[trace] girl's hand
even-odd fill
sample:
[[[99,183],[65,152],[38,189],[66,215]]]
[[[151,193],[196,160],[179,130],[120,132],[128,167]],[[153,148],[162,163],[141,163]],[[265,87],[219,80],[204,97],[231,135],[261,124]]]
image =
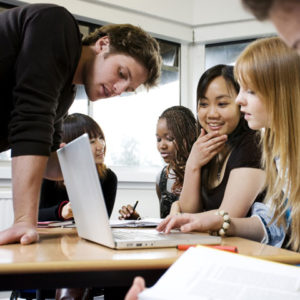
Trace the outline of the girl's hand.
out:
[[[211,132],[206,134],[204,130],[205,129],[201,129],[201,133],[196,141],[193,146],[191,152],[187,161],[187,167],[195,168],[199,169],[203,166],[207,164],[215,155],[221,151],[224,145],[227,140],[227,135],[221,135],[217,132]]]
[[[73,218],[73,214],[71,206],[71,203],[69,202],[63,206],[61,214],[64,219],[66,220],[72,218]]]
[[[127,220],[131,219],[136,220],[140,218],[140,215],[135,211],[131,205],[126,205],[128,206],[122,206],[122,207],[119,211],[120,214],[119,219],[122,220]]]
[[[197,231],[200,232],[214,231],[220,229],[223,223],[223,218],[210,212],[206,212],[204,213],[193,214],[185,213],[166,217],[156,228],[159,232],[170,233],[171,229],[178,228],[183,232]]]

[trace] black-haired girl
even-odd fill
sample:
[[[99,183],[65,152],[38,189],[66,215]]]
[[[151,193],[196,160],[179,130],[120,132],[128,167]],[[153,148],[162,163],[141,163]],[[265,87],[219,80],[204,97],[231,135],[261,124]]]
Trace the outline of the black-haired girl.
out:
[[[117,178],[114,172],[104,164],[104,159],[106,151],[105,137],[101,128],[92,118],[86,115],[78,113],[75,113],[68,116],[65,120],[63,126],[63,132],[62,139],[64,143],[70,142],[84,133],[88,133],[92,151],[95,161],[106,204],[108,214],[110,217],[114,205],[117,188]],[[42,184],[40,201],[39,216],[39,221],[60,220],[66,220],[72,218],[73,214],[64,183],[45,179]]]
[[[183,183],[186,162],[192,147],[197,138],[197,122],[191,110],[183,106],[174,106],[165,110],[159,117],[156,130],[157,148],[166,164],[159,173],[156,180],[156,190],[160,205],[160,214],[161,218],[165,218],[170,212],[172,204],[179,199]],[[120,215],[119,219],[134,219],[139,218],[139,214],[134,210],[131,205],[121,207],[123,208],[119,210]]]

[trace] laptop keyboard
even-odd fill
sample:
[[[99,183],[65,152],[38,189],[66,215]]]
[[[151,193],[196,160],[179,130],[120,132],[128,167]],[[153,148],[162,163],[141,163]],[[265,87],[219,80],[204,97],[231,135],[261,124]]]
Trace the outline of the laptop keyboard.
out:
[[[132,231],[127,229],[123,231],[113,231],[113,235],[116,239],[123,240],[138,240],[136,241],[143,240],[147,240],[154,239],[156,240],[163,239],[167,238],[164,236],[166,235],[160,234],[157,232],[148,232],[140,230],[138,230]]]

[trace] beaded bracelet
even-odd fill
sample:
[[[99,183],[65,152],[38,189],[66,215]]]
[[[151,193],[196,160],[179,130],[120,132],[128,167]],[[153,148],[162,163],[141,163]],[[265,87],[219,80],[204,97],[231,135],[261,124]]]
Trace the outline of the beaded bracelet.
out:
[[[222,210],[215,212],[216,215],[220,215],[223,219],[223,223],[221,228],[220,229],[216,231],[210,232],[211,235],[225,236],[230,226],[231,221],[228,213]]]

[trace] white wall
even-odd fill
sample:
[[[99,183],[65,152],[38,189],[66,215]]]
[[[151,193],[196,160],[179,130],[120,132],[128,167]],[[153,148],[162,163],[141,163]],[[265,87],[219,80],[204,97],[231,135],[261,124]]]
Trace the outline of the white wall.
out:
[[[271,24],[258,22],[241,7],[240,0],[150,0],[47,0],[27,0],[26,3],[54,3],[64,6],[79,18],[101,24],[112,23],[131,23],[142,27],[156,37],[181,43],[181,103],[195,111],[196,87],[198,79],[204,70],[205,54],[205,44],[233,40],[237,40],[274,34],[275,30]],[[153,182],[144,185],[125,182],[120,182],[117,197],[117,203],[112,216],[116,217],[118,208],[123,204],[132,203],[140,199],[139,210],[143,216],[158,216],[158,205]],[[7,189],[9,185],[10,170],[2,167],[0,161],[0,189]],[[7,3],[20,4],[21,1],[7,0]]]
[[[10,189],[1,189],[0,192],[0,231],[3,230],[7,228],[13,223],[13,219],[14,215],[13,214],[13,210],[12,197]]]
[[[52,0],[51,2],[64,6],[78,17],[92,20],[100,24],[109,23],[124,23],[129,22],[135,25],[139,25],[156,37],[166,39],[180,43],[182,46],[181,57],[182,82],[181,89],[181,103],[189,107],[194,110],[195,104],[195,88],[200,74],[204,71],[205,51],[204,45],[208,43],[212,43],[245,39],[273,34],[275,33],[274,27],[268,22],[263,23],[257,21],[247,12],[243,9],[239,0],[150,0]],[[48,0],[27,0],[26,3],[34,3],[49,2]],[[21,1],[11,0],[6,2],[14,3],[18,3]]]
[[[264,34],[274,32],[274,28],[270,24],[256,22],[254,18],[241,7],[240,0],[184,0],[118,0],[52,0],[51,2],[64,6],[76,15],[95,20],[100,24],[107,23],[122,23],[129,22],[135,25],[139,25],[156,36],[183,43],[201,43],[205,40],[200,36],[204,35],[206,40],[210,40],[209,35],[213,32],[215,41],[227,39],[246,38]],[[48,3],[50,0],[29,0],[21,2],[32,3]],[[11,3],[20,3],[20,1],[15,0],[5,1]],[[250,23],[252,26],[245,26]],[[230,23],[232,27],[227,27]]]

